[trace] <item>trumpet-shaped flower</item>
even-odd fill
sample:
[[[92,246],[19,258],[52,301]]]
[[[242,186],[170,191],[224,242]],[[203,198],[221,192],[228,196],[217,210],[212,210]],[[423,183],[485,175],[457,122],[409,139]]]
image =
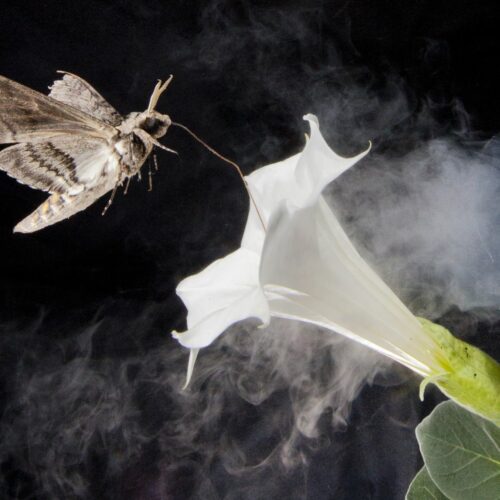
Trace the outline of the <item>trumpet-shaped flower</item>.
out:
[[[188,309],[187,332],[173,333],[182,345],[191,349],[188,373],[189,382],[199,349],[210,344],[232,324],[250,317],[258,318],[265,326],[272,316],[312,323],[346,336],[386,355],[425,377],[421,387],[432,381],[447,395],[469,409],[500,423],[500,367],[494,360],[479,350],[455,338],[445,328],[414,316],[357,252],[321,194],[323,188],[364,156],[368,150],[353,158],[342,158],[331,150],[320,133],[317,119],[311,115],[306,115],[312,131],[303,152],[285,160],[259,169],[245,178],[253,198],[240,248],[227,256],[214,262],[198,274],[186,278],[178,285],[177,292]]]

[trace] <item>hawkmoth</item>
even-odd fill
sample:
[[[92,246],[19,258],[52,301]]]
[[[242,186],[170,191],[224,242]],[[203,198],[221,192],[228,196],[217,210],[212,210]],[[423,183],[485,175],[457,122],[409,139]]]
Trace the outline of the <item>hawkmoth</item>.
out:
[[[163,137],[172,123],[170,116],[154,111],[159,98],[166,89],[172,78],[157,83],[150,98],[147,110],[122,116],[86,81],[71,73],[61,72],[63,76],[54,82],[47,96],[0,75],[0,144],[12,144],[0,152],[0,169],[21,183],[49,193],[48,199],[14,227],[14,232],[28,233],[36,231],[67,218],[85,209],[106,193],[112,192],[109,205],[118,186],[138,174],[154,146],[176,153],[158,142],[159,138]]]

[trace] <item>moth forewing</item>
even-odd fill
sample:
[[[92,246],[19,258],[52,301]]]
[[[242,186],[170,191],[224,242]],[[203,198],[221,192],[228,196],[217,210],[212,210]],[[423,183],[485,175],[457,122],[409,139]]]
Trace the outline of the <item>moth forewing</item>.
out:
[[[163,83],[159,81],[152,94],[147,111],[140,113],[131,113],[124,118],[86,81],[70,73],[64,73],[63,77],[52,85],[49,96],[44,95],[0,75],[0,143],[17,143],[0,152],[0,169],[23,184],[51,193],[50,197],[31,214],[16,225],[14,232],[33,232],[65,219],[93,204],[100,197],[122,184],[124,180],[137,174],[154,145],[167,149],[155,140],[165,134],[171,122],[169,117],[154,111],[158,99],[172,78]]]
[[[50,88],[49,96],[58,101],[65,103],[82,111],[114,127],[118,126],[123,121],[123,117],[105,100],[103,96],[99,93],[87,82],[78,76],[67,72],[57,71],[65,76],[60,79],[55,81]]]
[[[40,93],[0,75],[0,144],[9,143],[43,141],[43,139],[59,135],[71,134],[101,137],[107,139],[111,139],[115,133],[114,127],[91,115],[65,103]]]

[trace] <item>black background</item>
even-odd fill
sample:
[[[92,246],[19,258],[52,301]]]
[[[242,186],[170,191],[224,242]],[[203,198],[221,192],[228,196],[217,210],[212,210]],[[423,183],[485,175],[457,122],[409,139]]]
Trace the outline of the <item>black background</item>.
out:
[[[307,447],[308,463],[288,472],[276,464],[263,477],[229,474],[220,461],[225,449],[221,429],[266,450],[265,424],[275,405],[286,409],[285,388],[260,407],[231,398],[214,426],[196,436],[194,450],[186,450],[172,438],[180,407],[157,382],[163,375],[146,375],[141,360],[154,358],[162,374],[172,369],[181,385],[186,358],[168,332],[185,328],[185,310],[174,292],[177,282],[237,247],[246,217],[247,196],[233,170],[174,128],[162,142],[180,153],[178,157],[158,151],[160,170],[154,174],[154,190],[148,193],[146,181],[133,182],[126,198],[120,193],[105,217],[100,216],[105,199],[67,221],[31,235],[11,234],[15,224],[44,200],[45,196],[0,175],[1,396],[3,412],[0,492],[4,498],[256,498],[252,481],[272,483],[261,498],[401,498],[420,463],[412,429],[440,397],[433,392],[422,406],[417,401],[414,381],[409,395],[397,385],[385,390],[382,385],[365,389],[354,406],[352,420],[335,439],[337,446]],[[301,116],[308,111],[319,115],[326,138],[341,153],[354,154],[372,140],[376,151],[397,153],[427,138],[457,134],[471,142],[489,141],[500,129],[500,77],[496,69],[500,49],[498,1],[353,1],[221,2],[154,1],[18,2],[3,6],[0,21],[0,70],[3,75],[45,93],[59,70],[71,71],[89,81],[122,113],[145,109],[156,79],[175,74],[157,109],[191,128],[219,151],[239,162],[246,173],[299,151],[306,129]],[[97,425],[73,434],[74,415],[85,416],[84,408],[111,399],[130,408],[130,419],[110,429]],[[495,355],[499,346],[492,341],[497,322],[474,322],[468,313],[453,309],[443,321],[472,328],[469,339]],[[387,390],[405,393],[405,403],[393,409],[406,424],[389,424],[374,411]],[[396,92],[405,96],[408,108],[385,117],[384,111]],[[79,383],[89,372],[66,371],[83,359],[100,382]],[[414,131],[419,116],[432,113],[432,124]],[[333,117],[328,98],[340,95]],[[200,402],[193,401],[189,412],[201,411]],[[122,429],[141,428],[133,437]],[[170,366],[159,365],[163,352]],[[196,390],[211,392],[202,383]]]

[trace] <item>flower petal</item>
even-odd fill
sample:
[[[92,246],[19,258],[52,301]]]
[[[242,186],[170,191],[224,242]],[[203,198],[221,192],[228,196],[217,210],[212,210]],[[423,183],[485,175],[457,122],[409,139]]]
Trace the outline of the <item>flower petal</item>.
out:
[[[296,166],[302,153],[293,156],[283,161],[268,165],[256,170],[246,178],[248,185],[263,221],[267,224],[274,211],[278,208],[280,204],[291,197],[295,196],[295,191],[293,187],[295,171]],[[249,208],[249,212],[241,245],[244,248],[250,249],[260,254],[264,243],[265,236],[265,232],[255,207],[252,202]]]
[[[429,374],[431,369],[440,369],[433,353],[437,350],[435,342],[423,332],[419,322],[390,289],[363,260],[350,241],[325,201],[321,196],[317,204],[292,213],[285,207],[275,215],[269,226],[261,260],[260,279],[270,303],[271,315],[296,319],[317,324],[354,339],[389,356],[424,375]]]
[[[177,289],[177,293],[182,299],[188,310],[187,322],[188,330],[184,332],[173,332],[173,336],[183,345],[190,348],[199,348],[207,346],[229,326],[241,320],[252,317],[258,318],[266,325],[269,321],[269,306],[258,281],[259,255],[246,249],[240,249],[214,262],[198,274],[188,277],[180,283]]]
[[[256,170],[246,178],[250,190],[266,226],[272,215],[285,202],[290,210],[299,209],[315,203],[324,188],[336,178],[366,155],[371,147],[353,158],[345,158],[338,155],[330,149],[320,131],[317,117],[311,114],[306,114],[303,119],[309,121],[311,133],[303,151],[283,161],[268,165]],[[251,204],[241,246],[260,253],[265,237],[265,232],[254,206]]]
[[[331,182],[356,163],[361,159],[369,152],[371,145],[363,152],[351,158],[345,158],[338,155],[328,146],[320,131],[317,116],[308,114],[303,117],[309,122],[311,129],[311,135],[297,164],[295,170],[295,185],[296,191],[293,196],[288,201],[289,206],[297,209],[304,208],[316,202],[324,188]]]

